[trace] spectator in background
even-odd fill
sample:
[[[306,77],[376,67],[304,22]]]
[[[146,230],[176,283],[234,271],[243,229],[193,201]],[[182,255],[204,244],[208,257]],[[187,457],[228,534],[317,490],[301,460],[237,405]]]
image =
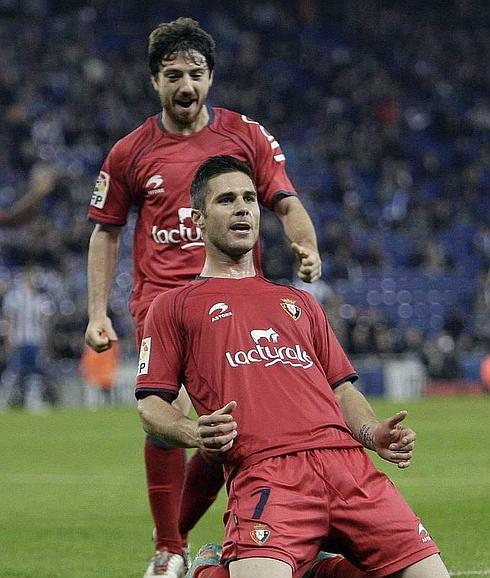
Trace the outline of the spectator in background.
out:
[[[28,191],[18,199],[8,208],[0,211],[0,225],[13,226],[18,226],[24,224],[34,213],[38,211],[40,202],[49,194],[54,190],[58,176],[57,172],[49,165],[38,163],[32,167],[30,175],[30,180],[28,184]]]
[[[490,352],[483,357],[480,367],[480,372],[481,382],[483,390],[486,394],[490,394]]]
[[[117,383],[117,371],[119,363],[119,345],[116,341],[109,350],[100,353],[97,353],[89,347],[85,345],[80,363],[80,372],[83,380],[86,385],[86,403],[90,409],[95,409],[108,405],[113,405],[115,401],[115,394]]]
[[[34,411],[43,408],[47,395],[47,379],[48,375],[47,360],[47,336],[52,306],[47,296],[39,291],[36,285],[35,269],[27,268],[16,276],[13,285],[4,297],[2,311],[8,324],[7,353],[7,365],[1,377],[1,390],[3,405],[20,406]]]
[[[442,331],[424,343],[423,354],[429,377],[436,380],[448,380],[460,377],[460,369],[456,353],[455,343],[452,336]]]
[[[452,337],[455,342],[457,342],[465,330],[466,328],[465,316],[462,308],[458,305],[453,305],[446,316],[444,322],[444,330]]]

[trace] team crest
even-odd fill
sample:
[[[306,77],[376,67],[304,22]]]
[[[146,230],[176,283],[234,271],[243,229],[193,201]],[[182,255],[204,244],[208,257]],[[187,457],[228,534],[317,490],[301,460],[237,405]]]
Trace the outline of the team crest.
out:
[[[254,542],[259,545],[263,545],[267,541],[270,536],[271,532],[267,525],[263,524],[255,524],[251,530],[250,535]]]
[[[287,298],[283,298],[281,301],[281,306],[294,320],[298,320],[301,315],[302,309],[296,305],[295,300]]]

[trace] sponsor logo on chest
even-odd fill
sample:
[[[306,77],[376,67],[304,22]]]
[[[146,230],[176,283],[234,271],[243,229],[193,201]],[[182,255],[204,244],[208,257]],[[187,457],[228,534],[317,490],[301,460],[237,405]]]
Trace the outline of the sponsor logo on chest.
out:
[[[178,227],[174,228],[160,228],[154,224],[151,229],[151,237],[155,243],[164,245],[173,244],[180,244],[182,249],[187,249],[204,246],[201,229],[193,224],[191,219],[192,209],[187,207],[182,207],[178,209]]]
[[[163,177],[158,174],[152,176],[146,181],[145,186],[145,195],[152,196],[165,191],[163,184]]]
[[[224,318],[232,316],[233,314],[229,309],[228,305],[222,302],[219,302],[210,307],[208,313],[211,317],[211,321],[214,322]]]
[[[269,367],[278,363],[285,365],[307,369],[313,365],[313,361],[306,351],[299,344],[287,345],[280,345],[280,335],[276,330],[271,327],[267,329],[253,329],[250,333],[251,339],[255,346],[245,350],[240,350],[232,352],[228,350],[225,354],[226,361],[232,368],[257,363],[261,363],[265,367]]]

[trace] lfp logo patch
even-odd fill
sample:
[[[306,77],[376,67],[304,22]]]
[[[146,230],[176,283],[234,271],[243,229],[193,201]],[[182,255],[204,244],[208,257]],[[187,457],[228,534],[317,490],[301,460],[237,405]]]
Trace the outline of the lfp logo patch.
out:
[[[140,349],[138,365],[138,369],[137,376],[141,375],[148,374],[150,354],[151,350],[151,337],[147,337],[142,340]]]
[[[95,208],[102,209],[105,203],[109,186],[110,178],[109,174],[101,170],[96,182],[95,188],[92,195],[91,202],[91,206],[94,206]]]
[[[264,524],[255,524],[252,528],[250,532],[250,536],[255,543],[259,545],[263,545],[267,541],[271,534],[271,532],[268,526]]]

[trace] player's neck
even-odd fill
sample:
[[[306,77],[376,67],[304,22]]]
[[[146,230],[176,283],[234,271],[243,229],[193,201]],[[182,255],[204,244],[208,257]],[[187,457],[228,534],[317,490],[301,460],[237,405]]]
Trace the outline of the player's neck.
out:
[[[237,258],[226,255],[214,256],[207,255],[203,269],[200,275],[204,277],[235,278],[237,279],[256,276],[252,252],[250,252]]]
[[[206,106],[203,106],[195,120],[189,124],[181,124],[177,122],[165,113],[165,109],[163,109],[161,116],[162,123],[166,131],[171,133],[185,135],[185,136],[197,133],[207,126],[210,117],[209,112]]]

